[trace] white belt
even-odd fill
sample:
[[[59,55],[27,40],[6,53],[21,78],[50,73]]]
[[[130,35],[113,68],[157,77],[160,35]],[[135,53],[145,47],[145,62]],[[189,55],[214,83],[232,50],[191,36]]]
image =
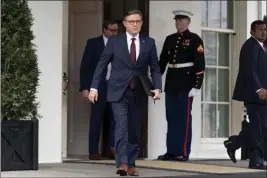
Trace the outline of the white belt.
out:
[[[169,64],[169,68],[182,68],[194,66],[194,63],[192,62],[187,62],[189,63],[174,64]]]

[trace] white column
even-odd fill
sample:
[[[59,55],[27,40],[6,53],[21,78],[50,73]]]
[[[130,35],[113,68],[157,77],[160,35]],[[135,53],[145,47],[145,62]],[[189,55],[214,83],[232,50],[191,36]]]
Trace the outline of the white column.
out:
[[[263,19],[263,16],[266,15],[266,9],[267,5],[266,1],[258,1],[258,19]]]
[[[41,74],[39,84],[37,97],[40,105],[38,112],[42,117],[39,123],[39,163],[57,162],[61,162],[61,148],[62,110],[62,51],[63,46],[62,42],[63,30],[63,1],[29,1],[29,5],[32,11],[34,22],[32,29],[36,38],[33,42],[37,48],[38,63]]]

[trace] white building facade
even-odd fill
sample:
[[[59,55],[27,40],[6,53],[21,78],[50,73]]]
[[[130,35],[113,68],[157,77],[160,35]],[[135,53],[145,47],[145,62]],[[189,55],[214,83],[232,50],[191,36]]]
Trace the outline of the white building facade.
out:
[[[89,104],[83,101],[78,91],[79,81],[79,67],[83,50],[87,39],[101,34],[101,25],[105,11],[101,1],[79,1],[80,5],[76,3],[71,5],[68,1],[28,1],[34,18],[33,32],[35,36],[34,44],[36,45],[40,71],[40,85],[38,89],[39,113],[42,117],[39,126],[39,163],[45,163],[60,162],[69,155],[86,155],[88,148],[88,131],[90,111]],[[228,158],[224,147],[222,143],[229,135],[236,134],[240,131],[243,116],[242,104],[232,101],[231,98],[238,70],[238,60],[240,48],[243,43],[250,35],[250,25],[252,21],[263,18],[266,13],[266,1],[234,1],[230,3],[226,1],[149,1],[149,35],[155,39],[159,56],[166,36],[176,31],[174,23],[172,11],[182,9],[190,11],[194,13],[190,27],[191,31],[200,35],[204,41],[206,60],[206,69],[205,78],[202,89],[202,96],[195,97],[193,105],[193,135],[191,159],[198,158],[212,158],[216,159]],[[150,99],[148,105],[148,122],[147,159],[155,159],[158,155],[166,153],[166,138],[167,126],[165,117],[164,94],[162,94],[162,99],[154,104]],[[62,77],[65,72],[69,81],[64,81]],[[165,82],[165,74],[162,81]],[[62,93],[66,90],[67,94]]]

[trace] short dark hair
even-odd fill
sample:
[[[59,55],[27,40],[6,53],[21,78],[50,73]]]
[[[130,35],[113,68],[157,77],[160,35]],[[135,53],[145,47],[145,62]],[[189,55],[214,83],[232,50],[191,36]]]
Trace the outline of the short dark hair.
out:
[[[251,31],[255,32],[256,30],[256,26],[259,25],[264,25],[265,24],[264,21],[260,20],[256,20],[252,22],[251,25]]]
[[[108,29],[108,25],[118,24],[118,21],[114,21],[108,20],[109,21],[104,21],[103,25],[102,26],[103,30],[106,29]]]
[[[124,16],[124,18],[125,20],[128,16],[138,14],[141,16],[142,19],[143,16],[140,10],[136,9],[131,9],[129,10],[128,10]]]

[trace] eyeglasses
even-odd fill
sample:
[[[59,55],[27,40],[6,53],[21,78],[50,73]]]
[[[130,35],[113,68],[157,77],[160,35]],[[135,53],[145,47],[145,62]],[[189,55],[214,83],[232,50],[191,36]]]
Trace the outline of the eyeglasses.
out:
[[[118,31],[118,29],[111,29],[109,28],[107,29],[114,33],[117,33]]]
[[[130,21],[124,20],[127,22],[131,25],[132,25],[136,23],[137,25],[141,24],[142,20],[128,20]]]

